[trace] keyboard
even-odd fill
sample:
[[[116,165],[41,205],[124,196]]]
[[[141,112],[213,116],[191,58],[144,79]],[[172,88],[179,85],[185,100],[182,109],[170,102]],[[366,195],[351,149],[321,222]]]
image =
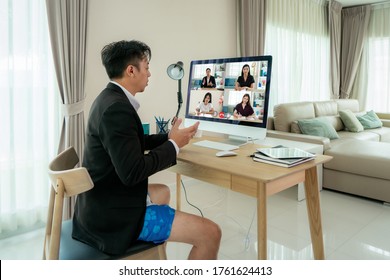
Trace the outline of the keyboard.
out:
[[[232,150],[239,149],[239,146],[212,141],[207,140],[203,140],[198,142],[193,143],[193,145],[198,145],[196,146],[204,147],[212,149],[224,151],[228,151]]]

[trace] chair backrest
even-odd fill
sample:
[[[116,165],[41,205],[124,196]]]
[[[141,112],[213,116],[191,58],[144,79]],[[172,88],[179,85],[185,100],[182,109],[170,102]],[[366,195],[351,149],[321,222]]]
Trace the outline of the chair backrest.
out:
[[[89,190],[93,188],[93,183],[86,169],[81,167],[74,168],[79,161],[79,159],[73,147],[70,147],[53,159],[49,165],[49,175],[52,187],[51,188],[47,221],[44,245],[43,259],[59,259],[60,255],[62,259],[95,259],[99,260],[108,259],[135,259],[139,260],[154,259],[158,259],[162,260],[167,259],[165,247],[165,243],[157,244],[150,242],[143,242],[139,241],[128,248],[124,254],[118,255],[108,255],[84,243],[77,241],[71,237],[72,227],[72,220],[63,221],[63,204],[65,196],[71,197]],[[60,253],[60,245],[63,246]]]
[[[58,259],[59,255],[63,209],[64,196],[70,197],[89,190],[93,188],[93,183],[87,170],[84,167],[74,168],[79,161],[79,159],[73,147],[69,147],[53,159],[49,165],[49,176],[51,183],[51,188],[48,213],[44,246],[43,259]]]
[[[73,147],[70,147],[61,153],[55,158],[52,161],[49,165],[49,176],[51,183],[54,188],[57,184],[59,179],[63,181],[65,195],[69,197],[82,193],[89,190],[93,188],[93,183],[87,170],[84,167],[74,168],[79,161],[79,159]]]

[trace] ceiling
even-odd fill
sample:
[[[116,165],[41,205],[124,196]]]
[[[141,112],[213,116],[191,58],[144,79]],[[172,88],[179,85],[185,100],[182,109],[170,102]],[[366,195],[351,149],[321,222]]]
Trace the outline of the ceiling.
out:
[[[380,0],[335,0],[340,3],[341,3],[343,7],[355,6],[359,5],[368,4],[378,3],[382,2],[386,2],[388,1]]]

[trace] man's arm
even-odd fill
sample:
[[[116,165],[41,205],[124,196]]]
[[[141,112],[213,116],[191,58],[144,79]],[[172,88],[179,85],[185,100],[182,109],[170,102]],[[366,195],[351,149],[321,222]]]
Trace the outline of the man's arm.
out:
[[[157,172],[176,164],[176,151],[172,143],[166,141],[145,155],[141,141],[137,125],[137,121],[138,117],[134,109],[124,103],[115,103],[108,108],[104,113],[99,128],[99,135],[103,144],[109,155],[117,173],[122,182],[126,185],[133,185],[147,178]]]

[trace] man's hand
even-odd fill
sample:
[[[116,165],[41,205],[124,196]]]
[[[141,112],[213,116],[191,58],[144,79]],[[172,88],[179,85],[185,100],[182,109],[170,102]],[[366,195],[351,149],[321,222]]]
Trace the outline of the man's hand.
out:
[[[189,127],[180,129],[179,127],[182,123],[182,119],[178,118],[180,119],[175,120],[175,121],[169,133],[168,138],[173,140],[178,146],[180,148],[188,144],[191,139],[193,138],[197,131],[198,130],[199,122],[198,122],[193,125]]]

